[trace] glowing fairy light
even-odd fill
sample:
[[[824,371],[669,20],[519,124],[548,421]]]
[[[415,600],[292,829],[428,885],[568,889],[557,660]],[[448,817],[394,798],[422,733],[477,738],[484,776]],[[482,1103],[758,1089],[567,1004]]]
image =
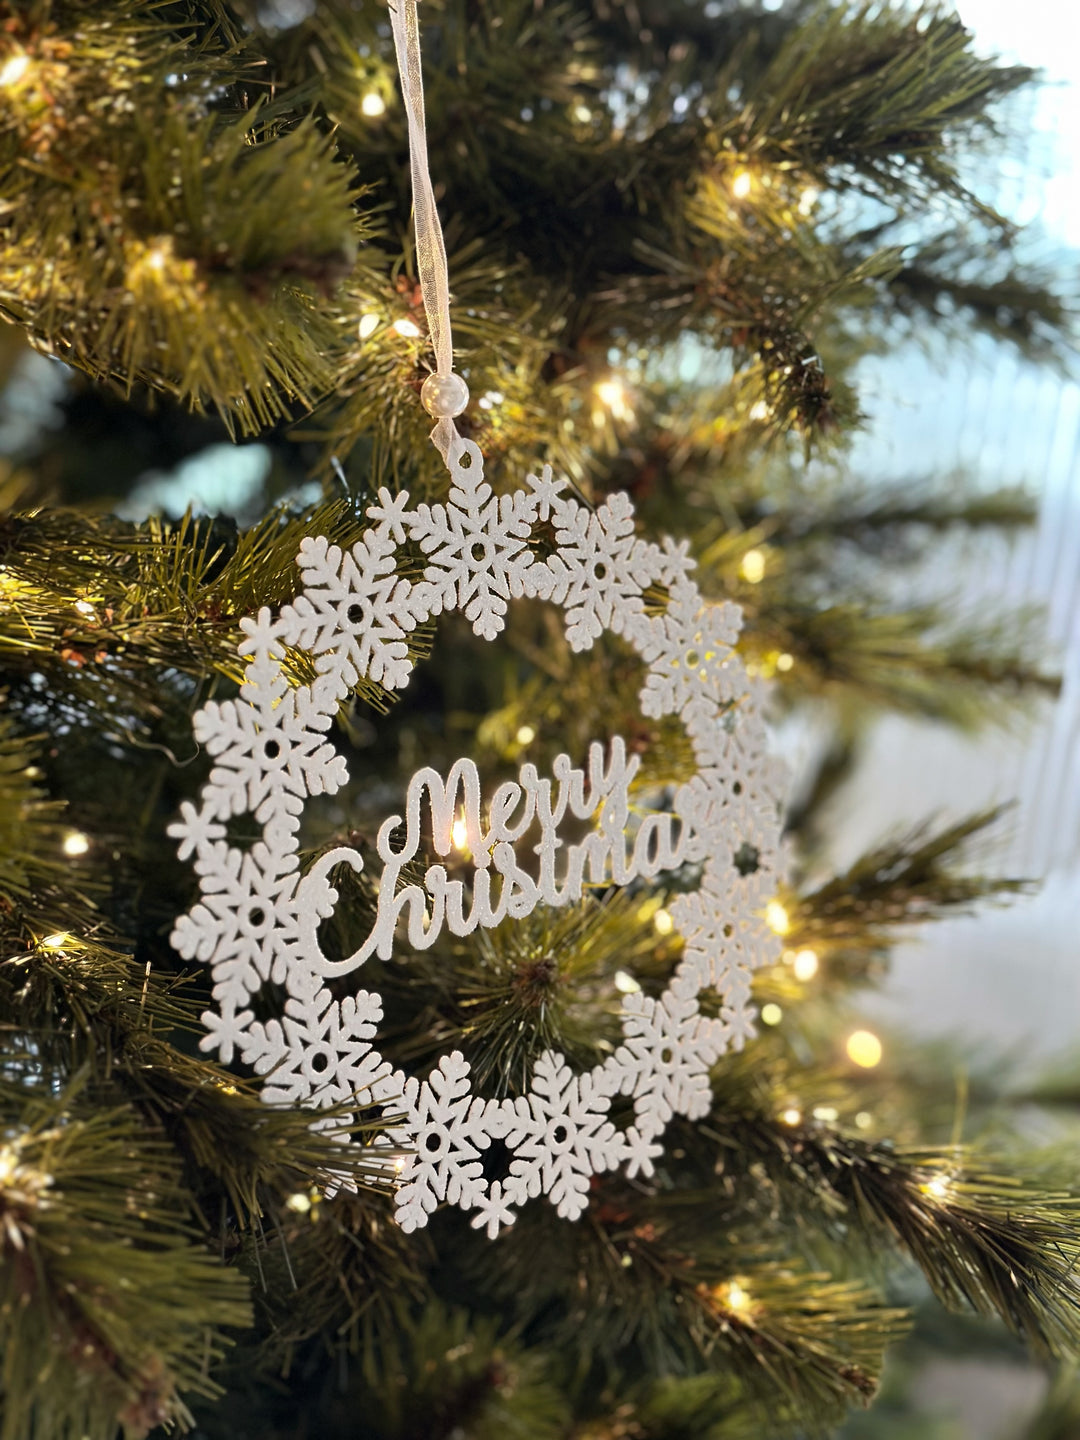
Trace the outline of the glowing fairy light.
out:
[[[790,653],[784,652],[778,655],[775,664],[778,671],[785,672],[790,671],[793,667],[795,662],[793,657]]]
[[[738,1280],[731,1280],[715,1287],[713,1293],[716,1300],[726,1311],[738,1315],[744,1315],[749,1313],[752,1307],[752,1299],[748,1290]]]
[[[466,818],[462,815],[454,820],[451,831],[451,837],[452,843],[457,850],[464,851],[467,847],[467,840],[468,832]]]
[[[822,1105],[814,1107],[812,1113],[815,1120],[827,1123],[833,1123],[839,1119],[839,1112],[834,1106]]]
[[[750,195],[753,185],[753,178],[751,172],[746,169],[740,169],[733,177],[731,188],[732,195],[737,199],[745,199]]]
[[[418,326],[411,319],[403,318],[394,322],[392,328],[396,334],[402,337],[413,339],[420,337],[421,332]]]
[[[858,1129],[863,1130],[867,1130],[871,1128],[873,1123],[873,1118],[871,1113],[866,1111],[860,1111],[855,1116],[855,1124]]]
[[[535,738],[536,732],[533,726],[524,723],[516,732],[516,742],[520,745],[525,746],[531,743]]]
[[[619,969],[614,976],[614,984],[616,989],[625,994],[638,993],[641,987],[637,980],[627,972]]]
[[[312,1207],[310,1197],[302,1192],[297,1192],[288,1196],[285,1203],[287,1208],[297,1214],[305,1214],[309,1213]]]
[[[62,842],[62,849],[64,854],[70,857],[76,857],[84,855],[89,851],[90,841],[86,835],[77,831],[71,831]]]
[[[770,417],[771,411],[769,405],[763,400],[758,400],[749,409],[748,414],[750,419],[756,421],[762,421],[766,420]]]
[[[794,1107],[789,1107],[781,1113],[780,1118],[783,1123],[791,1127],[798,1126],[802,1120],[802,1114],[800,1110]]]
[[[74,608],[80,614],[87,617],[92,617],[96,613],[93,604],[86,600],[80,600],[75,602]]]
[[[30,57],[24,52],[19,51],[8,57],[0,68],[0,87],[11,87],[17,85],[25,76],[30,66]]]
[[[654,927],[658,934],[665,936],[671,934],[674,928],[674,921],[669,912],[665,909],[661,908],[656,913],[653,918]]]
[[[386,103],[382,96],[376,91],[369,91],[362,98],[360,108],[363,115],[369,118],[378,118],[386,112]]]
[[[920,1190],[925,1194],[938,1201],[944,1201],[950,1196],[951,1184],[947,1177],[938,1174],[924,1184],[920,1186]]]
[[[405,1157],[398,1155],[393,1162],[393,1168],[396,1173],[400,1175],[404,1169],[406,1161]]]
[[[579,123],[586,124],[590,122],[592,118],[592,112],[586,105],[579,103],[573,107],[572,114],[573,118]]]
[[[628,421],[633,419],[634,413],[627,388],[617,377],[611,377],[596,384],[595,392],[598,399],[616,420]]]
[[[361,316],[358,327],[358,332],[360,340],[366,340],[371,337],[378,328],[380,324],[380,317],[374,313],[367,313]]]
[[[817,955],[812,949],[806,948],[796,952],[793,962],[793,971],[796,979],[804,982],[813,979],[819,971],[819,960]]]
[[[820,196],[820,191],[812,186],[808,186],[802,192],[799,198],[797,209],[800,216],[806,218],[811,214]]]
[[[490,410],[504,402],[505,398],[504,394],[497,390],[492,390],[487,392],[479,399],[478,404],[481,409]]]
[[[781,902],[774,899],[769,902],[765,909],[765,920],[770,929],[778,936],[785,936],[790,931],[790,921],[787,910]]]
[[[165,246],[159,244],[151,248],[146,255],[145,262],[147,268],[161,274],[165,269],[167,262],[167,252]]]
[[[862,1068],[874,1068],[879,1064],[883,1056],[883,1047],[879,1038],[868,1030],[857,1030],[848,1037],[846,1044],[847,1055],[852,1062]]]
[[[766,561],[764,552],[757,547],[746,552],[740,566],[740,576],[747,582],[751,584],[760,583],[766,572]]]
[[[52,952],[62,951],[72,938],[69,932],[56,932],[43,938],[40,942],[41,948]]]
[[[770,1002],[763,1006],[760,1013],[760,1017],[763,1023],[772,1027],[779,1025],[783,1017],[783,1012],[781,1007],[777,1003]]]

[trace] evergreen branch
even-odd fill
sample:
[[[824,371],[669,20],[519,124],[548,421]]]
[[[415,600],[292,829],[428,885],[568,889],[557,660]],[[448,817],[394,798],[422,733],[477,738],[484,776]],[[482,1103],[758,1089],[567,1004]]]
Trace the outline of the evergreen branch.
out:
[[[793,1217],[801,1215],[844,1244],[854,1225],[870,1245],[886,1239],[918,1264],[937,1298],[946,1306],[997,1317],[1039,1354],[1073,1356],[1080,1344],[1080,1245],[1075,1224],[1076,1198],[1064,1192],[1048,1191],[984,1164],[969,1147],[955,1146],[941,1151],[860,1141],[789,1110],[777,1115],[767,1086],[750,1081],[741,1107],[734,1097],[742,1081],[732,1072],[733,1087],[725,1096],[722,1076],[711,1119],[698,1127],[698,1140],[683,1129],[682,1144],[722,1155],[738,1154],[747,1174],[767,1175]],[[704,1173],[710,1173],[708,1153],[699,1159]]]
[[[243,1327],[251,1322],[246,1287],[240,1273],[222,1268],[178,1218],[184,1202],[170,1148],[147,1138],[129,1111],[99,1108],[83,1114],[75,1089],[59,1095],[4,1086],[0,1095],[7,1141],[0,1156],[0,1338],[4,1353],[4,1440],[33,1431],[63,1440],[111,1440],[120,1424],[136,1438],[162,1423],[184,1422],[189,1416],[181,1393],[216,1394],[207,1369],[223,1352],[222,1327]]]
[[[784,942],[790,949],[811,948],[821,957],[828,957],[829,974],[834,977],[838,968],[846,981],[864,977],[869,968],[898,941],[901,930],[955,913],[966,913],[981,901],[1027,893],[1033,888],[1032,882],[1019,879],[963,874],[956,867],[972,838],[985,832],[1004,812],[997,807],[935,830],[924,824],[896,840],[884,842],[859,857],[846,871],[823,881],[810,890],[782,893],[788,924]]]

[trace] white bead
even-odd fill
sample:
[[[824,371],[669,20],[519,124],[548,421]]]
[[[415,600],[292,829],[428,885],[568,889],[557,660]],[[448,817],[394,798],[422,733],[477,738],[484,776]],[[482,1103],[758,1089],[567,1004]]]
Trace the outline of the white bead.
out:
[[[461,414],[465,409],[469,400],[469,391],[466,382],[458,375],[454,373],[443,376],[433,373],[427,377],[422,386],[420,396],[423,406],[433,418],[452,418]]]

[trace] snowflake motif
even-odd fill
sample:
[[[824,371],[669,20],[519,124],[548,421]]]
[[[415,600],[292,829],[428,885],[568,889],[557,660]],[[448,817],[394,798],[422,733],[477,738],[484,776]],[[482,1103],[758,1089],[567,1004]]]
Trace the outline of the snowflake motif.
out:
[[[253,1012],[249,1010],[238,1011],[234,995],[216,997],[219,1007],[218,1011],[205,1011],[199,1017],[207,1033],[199,1040],[199,1048],[204,1052],[217,1052],[221,1063],[227,1065],[233,1061],[234,1053],[243,1043],[248,1026],[253,1019]]]
[[[182,801],[181,806],[181,819],[167,827],[167,833],[181,842],[177,851],[179,860],[184,861],[197,854],[201,856],[208,852],[216,841],[224,839],[226,833],[225,826],[219,823],[207,805],[196,808],[190,801]]]
[[[172,944],[184,958],[197,959],[212,966],[215,984],[253,994],[264,981],[283,982],[299,938],[299,912],[294,902],[297,877],[295,869],[279,874],[271,864],[264,868],[257,862],[270,858],[266,845],[257,846],[246,856],[220,840],[200,858],[202,900],[187,915],[179,917],[172,935]],[[295,866],[295,857],[290,855],[287,862]]]
[[[626,1144],[607,1117],[611,1098],[592,1074],[575,1075],[560,1054],[545,1051],[536,1062],[530,1094],[502,1102],[501,1118],[506,1130],[506,1144],[515,1152],[504,1188],[515,1205],[544,1192],[563,1217],[576,1219],[585,1208],[591,1175],[618,1167]]]
[[[420,505],[408,523],[410,534],[430,558],[423,583],[417,586],[417,605],[427,614],[436,615],[445,610],[460,608],[472,623],[475,633],[490,641],[504,628],[509,599],[535,594],[547,583],[547,572],[526,547],[535,514],[536,501],[522,490],[496,498],[483,478],[482,456],[473,442],[464,441],[451,454],[451,469],[456,483],[451,489],[448,505]]]
[[[574,651],[589,649],[605,628],[622,635],[643,610],[642,590],[661,575],[660,551],[635,537],[632,505],[625,494],[615,493],[594,514],[572,501],[557,502],[555,509],[557,550],[544,564],[552,578],[549,598],[565,607],[568,639]]]
[[[741,625],[741,609],[730,602],[702,604],[696,587],[685,582],[677,586],[665,614],[634,633],[635,644],[650,667],[641,695],[642,712],[654,718],[681,713],[692,703],[711,702],[712,706],[734,699],[743,668],[729,663]]]
[[[303,540],[299,562],[305,581],[305,592],[282,611],[283,635],[288,645],[328,658],[327,669],[336,673],[349,688],[363,675],[392,690],[406,685],[412,668],[405,636],[417,623],[413,605],[413,586],[397,574],[394,538],[380,529],[368,530],[347,553],[321,537]]]
[[[700,1014],[696,997],[679,997],[669,989],[659,1000],[636,992],[625,996],[623,1004],[625,1044],[614,1053],[613,1066],[619,1073],[621,1090],[634,1096],[637,1129],[643,1140],[654,1140],[662,1131],[675,1113],[698,1119],[708,1112],[710,1103],[709,1070],[726,1048],[727,1026]]]
[[[741,1003],[749,996],[751,973],[776,959],[777,938],[764,921],[762,913],[769,897],[769,886],[764,875],[743,876],[727,870],[721,874],[707,864],[699,891],[675,896],[667,908],[686,944],[681,973],[694,976],[699,986],[712,988],[728,1003]]]
[[[485,1228],[490,1239],[496,1238],[500,1229],[513,1223],[516,1213],[511,1207],[504,1192],[503,1184],[499,1181],[492,1181],[484,1193],[477,1195],[475,1202],[475,1213],[471,1221],[472,1228]]]
[[[331,719],[316,708],[309,688],[287,692],[272,709],[245,701],[208,702],[194,717],[195,736],[215,759],[204,795],[216,820],[251,811],[260,817],[280,808],[299,810],[306,795],[336,792],[346,779],[345,765],[324,735]],[[268,811],[259,813],[263,803],[268,801]]]
[[[481,1202],[486,1192],[480,1156],[494,1138],[486,1121],[499,1104],[472,1095],[468,1065],[459,1051],[442,1057],[426,1082],[397,1075],[406,1116],[405,1123],[391,1133],[397,1141],[415,1148],[401,1170],[401,1184],[396,1197],[398,1223],[408,1232],[426,1224],[428,1215],[443,1200],[469,1210]]]
[[[212,969],[214,1008],[204,1013],[201,1047],[229,1065],[236,1053],[262,1076],[264,1100],[321,1109],[359,1097],[391,1106],[384,1143],[407,1151],[394,1164],[399,1222],[415,1231],[444,1202],[470,1211],[473,1226],[495,1236],[527,1201],[543,1194],[569,1219],[583,1212],[593,1176],[622,1166],[630,1177],[653,1175],[664,1129],[674,1115],[701,1116],[710,1104],[708,1075],[715,1058],[754,1036],[751,986],[755,970],[778,957],[779,943],[762,918],[785,857],[778,833],[781,785],[767,752],[761,693],[732,650],[741,619],[736,606],[705,604],[692,580],[688,545],[665,539],[659,548],[637,539],[630,500],[616,494],[593,514],[569,497],[549,467],[500,499],[484,481],[482,454],[450,428],[439,435],[454,480],[447,504],[409,508],[407,495],[380,490],[367,533],[346,553],[323,537],[304,541],[299,559],[305,590],[275,618],[267,608],[241,622],[244,674],[239,699],[205,705],[194,719],[196,735],[215,761],[197,806],[186,801],[169,831],[198,876],[200,895],[172,932],[176,949]],[[325,986],[328,961],[318,946],[318,928],[339,901],[329,873],[343,859],[360,868],[357,851],[327,851],[301,879],[297,834],[306,797],[337,790],[348,776],[326,735],[349,689],[365,678],[399,689],[411,678],[407,635],[430,615],[462,608],[478,634],[490,639],[503,629],[509,601],[526,594],[561,605],[572,648],[588,649],[605,628],[628,639],[649,666],[641,707],[650,715],[679,714],[693,747],[697,773],[674,794],[681,861],[702,866],[699,888],[676,896],[667,907],[684,940],[682,957],[658,999],[636,992],[624,998],[621,1044],[608,1060],[578,1075],[554,1052],[540,1056],[527,1094],[500,1102],[476,1096],[462,1055],[445,1055],[425,1081],[392,1070],[375,1047],[382,1002],[368,990],[337,1000]],[[225,819],[248,811],[261,827],[261,837],[245,855],[228,844]],[[249,998],[269,981],[285,986],[281,1018],[255,1020]],[[415,540],[427,556],[424,580],[412,585],[397,569],[396,548]],[[508,1178],[486,1182],[482,1155],[496,1138],[512,1152]],[[284,669],[290,649],[312,657],[317,678],[297,690]],[[535,523],[553,525],[557,549],[547,562],[535,561],[530,545]],[[635,1120],[620,1134],[609,1117],[612,1098],[632,1096]],[[599,822],[633,838],[626,812],[604,804]],[[721,1018],[702,1017],[697,998],[704,987],[717,992]],[[352,1183],[344,1170],[329,1175],[328,1192]],[[312,1123],[340,1129],[341,1121],[325,1115]]]
[[[385,1097],[394,1087],[389,1083],[393,1068],[370,1045],[383,1012],[380,997],[365,990],[336,1002],[324,988],[305,1003],[292,997],[286,1003],[283,1019],[252,1023],[240,1042],[242,1059],[260,1075],[269,1076],[268,1102],[290,1106],[309,1105],[324,1108],[357,1099],[361,1104]]]

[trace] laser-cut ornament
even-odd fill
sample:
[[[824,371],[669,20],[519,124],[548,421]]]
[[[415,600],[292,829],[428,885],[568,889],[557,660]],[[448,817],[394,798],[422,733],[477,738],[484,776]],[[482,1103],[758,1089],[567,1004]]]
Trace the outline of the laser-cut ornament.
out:
[[[652,1174],[671,1117],[700,1118],[710,1108],[709,1070],[722,1053],[754,1036],[751,972],[776,958],[779,944],[761,914],[778,877],[780,778],[767,753],[759,698],[733,648],[742,620],[737,606],[702,601],[684,543],[650,544],[636,536],[632,503],[615,494],[593,512],[568,495],[548,468],[505,496],[491,494],[478,447],[453,431],[446,450],[453,483],[446,504],[408,506],[408,495],[381,491],[364,536],[347,553],[320,537],[304,540],[298,559],[304,590],[274,618],[267,609],[242,622],[245,676],[238,700],[204,705],[194,731],[215,761],[198,806],[186,802],[170,831],[198,874],[201,898],[173,929],[176,950],[211,965],[216,1009],[205,1013],[203,1046],[229,1065],[236,1055],[263,1077],[266,1102],[313,1107],[382,1102],[405,1117],[389,1138],[408,1149],[396,1193],[397,1219],[407,1231],[423,1226],[438,1204],[457,1204],[494,1237],[528,1200],[544,1194],[568,1220],[581,1216],[592,1175],[624,1168],[630,1176]],[[462,758],[445,781],[433,769],[416,772],[406,795],[407,840],[395,848],[400,816],[387,817],[376,846],[384,866],[373,932],[353,956],[331,963],[320,950],[316,931],[339,901],[328,875],[338,863],[363,868],[356,850],[335,848],[300,877],[296,836],[305,800],[346,784],[347,768],[326,737],[339,704],[363,677],[400,690],[412,674],[406,639],[418,623],[458,608],[486,641],[501,633],[510,601],[527,596],[562,606],[571,647],[586,651],[605,630],[625,638],[646,664],[641,707],[649,717],[680,716],[699,767],[668,810],[632,815],[627,796],[638,763],[619,739],[591,747],[586,770],[559,755],[550,779],[527,764],[492,797],[484,815],[476,766]],[[395,950],[427,948],[444,927],[459,935],[530,913],[539,903],[569,904],[594,883],[627,883],[690,862],[701,864],[702,882],[668,907],[686,948],[662,996],[623,995],[621,1045],[601,1065],[577,1074],[556,1051],[538,1057],[527,1094],[496,1100],[478,1096],[461,1052],[444,1055],[426,1078],[397,1071],[378,1052],[377,966]],[[450,852],[454,817],[463,811],[475,870],[471,894],[438,863],[428,865],[423,885],[398,886],[398,872],[418,851],[423,806],[430,808],[435,852]],[[286,986],[282,1017],[256,1021],[249,1000],[266,980]],[[253,814],[262,836],[246,855],[229,846],[224,822],[241,813]],[[286,647],[311,654],[318,675],[311,684],[292,689],[281,671]],[[538,876],[523,868],[513,843],[533,821],[541,826]],[[416,582],[398,574],[396,550],[408,540],[419,544],[429,561]],[[335,1000],[324,982],[366,964],[369,988]],[[483,1153],[497,1139],[510,1151],[509,1174],[499,1182],[483,1177]],[[567,847],[556,835],[565,813],[593,822],[584,839]],[[554,527],[556,549],[541,560],[529,542],[538,523]],[[633,1122],[620,1131],[609,1114],[618,1094],[632,1099]],[[702,1015],[697,996],[709,987],[720,996],[720,1017]],[[667,587],[664,613],[646,613],[644,592]],[[756,869],[741,863],[749,845]]]

